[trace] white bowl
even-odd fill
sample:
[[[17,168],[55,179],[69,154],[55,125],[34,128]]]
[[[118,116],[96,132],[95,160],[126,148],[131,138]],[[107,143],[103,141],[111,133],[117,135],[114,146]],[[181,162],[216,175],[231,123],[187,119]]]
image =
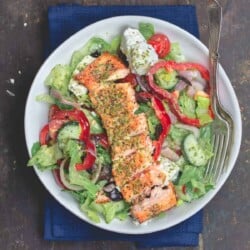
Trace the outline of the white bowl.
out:
[[[41,93],[47,92],[44,82],[45,78],[56,64],[63,63],[68,63],[73,52],[81,47],[93,36],[99,36],[109,41],[114,36],[121,33],[127,26],[138,27],[138,22],[147,22],[152,23],[155,27],[156,32],[166,33],[172,42],[178,41],[187,60],[203,64],[208,67],[208,49],[197,39],[189,33],[174,25],[158,19],[140,16],[121,16],[107,19],[92,24],[81,30],[72,36],[57,48],[47,59],[43,64],[37,74],[30,89],[26,104],[25,117],[25,136],[29,153],[33,143],[37,141],[40,129],[47,123],[48,109],[48,105],[35,101],[35,97]],[[67,192],[61,192],[60,188],[56,183],[50,171],[40,172],[36,167],[35,170],[40,180],[53,197],[68,210],[83,220],[87,222],[103,229],[115,232],[131,234],[142,234],[154,232],[171,227],[187,219],[196,213],[206,205],[215,195],[220,189],[228,177],[234,166],[239,152],[242,132],[241,119],[239,106],[236,95],[228,78],[221,66],[219,68],[219,83],[220,101],[233,118],[235,131],[233,138],[232,152],[229,157],[228,170],[221,178],[215,189],[206,194],[203,198],[173,209],[167,212],[166,216],[162,218],[155,218],[146,225],[135,225],[130,219],[124,222],[114,220],[111,224],[107,224],[103,221],[98,224],[93,224],[80,210],[77,202]]]

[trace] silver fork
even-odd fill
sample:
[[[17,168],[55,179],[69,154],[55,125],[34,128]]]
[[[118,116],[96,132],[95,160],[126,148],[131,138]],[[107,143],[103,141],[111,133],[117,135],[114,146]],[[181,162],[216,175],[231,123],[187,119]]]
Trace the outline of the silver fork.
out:
[[[214,151],[214,155],[210,160],[207,166],[205,174],[205,178],[210,181],[216,184],[220,177],[224,172],[227,168],[227,161],[232,147],[233,125],[233,121],[229,113],[225,111],[220,102],[219,97],[217,81],[217,72],[219,56],[218,52],[220,36],[222,16],[222,8],[216,0],[208,0],[207,9],[208,14],[209,32],[209,63],[210,77],[211,93],[213,93],[211,103],[215,118],[212,124],[212,144]]]

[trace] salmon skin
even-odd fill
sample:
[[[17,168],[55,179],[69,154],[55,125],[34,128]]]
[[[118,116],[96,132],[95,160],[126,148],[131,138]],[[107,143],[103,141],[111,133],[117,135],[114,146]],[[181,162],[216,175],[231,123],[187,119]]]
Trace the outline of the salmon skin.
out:
[[[139,107],[135,97],[135,91],[130,82],[124,83],[115,83],[113,82],[125,77],[129,72],[125,65],[115,56],[108,53],[104,53],[90,64],[81,72],[75,78],[89,90],[89,96],[95,110],[101,118],[103,125],[106,130],[111,147],[112,163],[112,172],[116,185],[119,187],[125,201],[131,204],[131,215],[141,223],[176,205],[176,197],[172,183],[166,184],[167,175],[160,169],[158,164],[154,162],[152,155],[154,150],[153,144],[149,136],[149,131],[145,114],[134,114]],[[104,199],[99,199],[101,203]]]

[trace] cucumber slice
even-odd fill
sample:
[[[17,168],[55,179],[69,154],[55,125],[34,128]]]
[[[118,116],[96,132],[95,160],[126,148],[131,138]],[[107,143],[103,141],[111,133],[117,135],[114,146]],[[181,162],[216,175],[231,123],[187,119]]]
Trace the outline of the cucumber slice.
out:
[[[198,143],[198,142],[194,135],[193,134],[189,134],[184,140],[183,144],[184,154],[189,162],[193,165],[198,166],[202,166],[206,165],[208,160],[204,152]]]
[[[157,84],[162,88],[168,90],[174,88],[178,81],[177,77],[177,72],[175,71],[168,72],[164,69],[159,69],[154,76]]]
[[[61,126],[63,127],[59,129],[57,138],[59,147],[60,149],[64,149],[65,145],[69,139],[79,139],[81,131],[81,128],[78,122],[72,121],[71,121]]]

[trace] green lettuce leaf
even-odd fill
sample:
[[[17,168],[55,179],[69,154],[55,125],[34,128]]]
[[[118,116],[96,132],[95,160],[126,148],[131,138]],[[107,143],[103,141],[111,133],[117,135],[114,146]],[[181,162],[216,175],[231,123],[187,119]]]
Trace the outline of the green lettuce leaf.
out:
[[[37,96],[36,97],[36,101],[43,102],[50,104],[55,104],[55,99],[51,96],[48,94],[41,94]]]
[[[196,103],[195,100],[188,96],[185,91],[182,91],[178,100],[180,107],[181,111],[188,117],[192,118],[196,118],[196,114],[195,111],[196,107]]]
[[[111,165],[111,163],[112,163],[110,154],[108,150],[99,145],[96,146],[97,153],[97,157],[96,162],[97,164],[106,165]]]
[[[168,60],[179,62],[182,62],[186,60],[184,55],[182,53],[179,43],[175,42],[177,43],[171,43],[171,46],[170,51],[166,57],[163,59]]]
[[[68,65],[64,65],[58,64],[52,69],[50,73],[47,77],[45,81],[45,84],[50,87],[53,88],[58,91],[64,96],[69,96],[69,92],[68,87],[69,81],[71,77],[72,71],[71,67]]]
[[[190,202],[191,201],[199,198],[209,191],[209,190],[213,188],[213,184],[204,178],[205,167],[200,167],[198,168],[194,166],[190,165],[185,165],[183,169],[183,171],[176,185],[176,191],[178,198],[184,201]]]
[[[33,154],[32,158],[28,161],[28,166],[32,166],[36,165],[38,168],[39,169],[43,171],[44,170],[53,169],[57,167],[57,161],[62,158],[62,153],[58,147],[57,143],[51,146],[43,145],[42,146],[38,148],[38,144],[35,144],[34,148],[32,149],[33,153]]]
[[[110,45],[110,51],[113,53],[117,53],[117,52],[119,49],[121,41],[121,37],[122,36],[118,35],[116,36],[111,40]]]
[[[174,125],[172,125],[169,133],[169,136],[175,144],[181,146],[185,138],[185,137],[191,132],[187,130],[182,128],[179,128]]]
[[[141,103],[140,102],[139,107],[134,113],[136,114],[145,113],[146,117],[147,117],[147,121],[148,125],[150,138],[153,139],[151,140],[157,139],[157,127],[162,125],[160,123],[160,122],[156,116],[155,112],[149,103]]]
[[[149,23],[145,23],[141,22],[140,24],[139,22],[139,30],[142,35],[143,35],[146,40],[147,40],[155,33],[153,24]]]
[[[212,133],[212,129],[211,124],[205,126],[200,129],[200,135],[198,141],[199,144],[203,150],[205,154],[207,159],[210,159],[213,155],[213,148],[211,143]]]
[[[102,52],[111,52],[111,48],[110,44],[105,41],[104,39],[97,37],[92,37],[81,49],[74,52],[71,58],[71,60],[70,64],[71,68],[75,69],[78,64],[83,58],[84,56],[89,55],[97,51],[101,53]]]

